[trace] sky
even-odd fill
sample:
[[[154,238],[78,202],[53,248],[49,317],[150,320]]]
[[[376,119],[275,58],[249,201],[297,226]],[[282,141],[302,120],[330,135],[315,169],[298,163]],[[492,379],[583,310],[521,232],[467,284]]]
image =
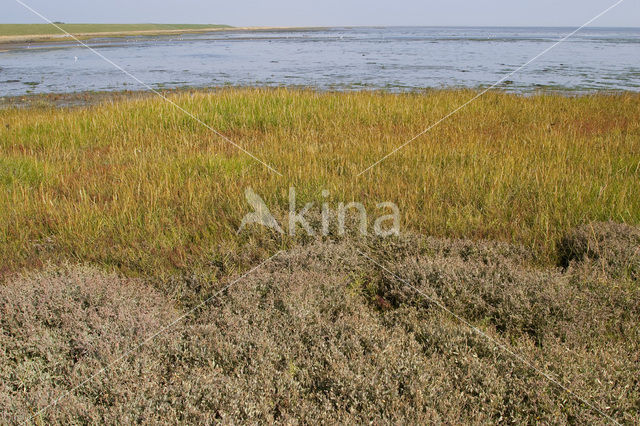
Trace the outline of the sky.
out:
[[[388,0],[325,0],[319,1],[295,0],[112,0],[103,2],[82,0],[21,0],[51,20],[69,23],[185,23],[226,24],[236,26],[369,26],[416,25],[437,26],[580,26],[616,2],[616,0]],[[624,0],[620,5],[592,24],[592,26],[617,26],[640,27],[640,0]],[[38,23],[43,21],[14,0],[0,0],[0,23]]]

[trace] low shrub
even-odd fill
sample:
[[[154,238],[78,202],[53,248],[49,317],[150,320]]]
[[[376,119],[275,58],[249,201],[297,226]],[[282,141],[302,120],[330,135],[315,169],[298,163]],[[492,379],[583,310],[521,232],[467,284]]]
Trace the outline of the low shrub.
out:
[[[572,263],[590,263],[597,264],[604,273],[617,277],[629,277],[636,280],[640,278],[640,229],[629,225],[610,222],[594,222],[573,229],[563,237],[558,245],[559,262],[561,266],[567,267]]]

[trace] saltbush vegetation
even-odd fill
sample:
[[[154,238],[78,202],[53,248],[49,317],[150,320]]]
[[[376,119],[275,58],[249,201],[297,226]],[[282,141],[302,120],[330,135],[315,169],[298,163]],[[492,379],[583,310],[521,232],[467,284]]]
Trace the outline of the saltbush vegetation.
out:
[[[0,401],[6,422],[86,423],[343,422],[547,423],[574,424],[618,422],[632,424],[640,417],[638,318],[640,314],[640,286],[626,278],[603,277],[578,260],[571,268],[539,267],[524,248],[493,242],[410,237],[381,240],[372,238],[318,241],[283,252],[240,280],[240,274],[216,283],[192,276],[183,284],[194,291],[161,297],[152,285],[70,266],[20,277],[0,288],[0,366]]]

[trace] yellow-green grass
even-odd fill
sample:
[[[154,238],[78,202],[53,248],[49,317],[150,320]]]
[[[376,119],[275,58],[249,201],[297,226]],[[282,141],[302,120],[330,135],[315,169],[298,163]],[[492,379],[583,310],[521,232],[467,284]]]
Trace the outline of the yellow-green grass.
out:
[[[574,97],[541,94],[529,97],[489,92],[358,178],[358,173],[476,94],[472,91],[436,91],[419,94],[357,93],[320,93],[306,90],[226,89],[218,91],[170,94],[171,99],[284,174],[277,175],[160,98],[135,99],[75,109],[36,108],[0,110],[0,270],[3,274],[52,262],[84,262],[134,275],[156,276],[195,270],[212,264],[225,250],[254,253],[293,243],[254,226],[235,234],[242,217],[250,211],[243,193],[248,186],[261,195],[280,220],[288,209],[288,188],[295,185],[300,203],[314,200],[316,213],[324,200],[322,190],[330,190],[329,203],[335,210],[338,202],[362,201],[372,220],[385,212],[376,209],[377,202],[393,201],[401,208],[402,230],[440,236],[493,239],[524,244],[536,252],[542,262],[554,262],[556,241],[572,226],[594,220],[610,220],[635,224],[640,223],[640,94],[601,95]]]
[[[212,28],[223,28],[228,26],[220,25],[198,24],[80,24],[56,24],[66,31],[73,34],[92,33],[112,33],[146,31],[189,30],[200,30]],[[16,36],[39,35],[57,35],[61,34],[60,30],[50,24],[0,24],[0,36]]]

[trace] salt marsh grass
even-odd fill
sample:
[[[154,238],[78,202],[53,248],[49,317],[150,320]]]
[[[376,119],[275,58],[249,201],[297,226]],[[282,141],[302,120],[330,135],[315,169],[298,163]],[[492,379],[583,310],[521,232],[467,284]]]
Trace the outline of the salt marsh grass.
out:
[[[640,222],[640,95],[628,93],[569,97],[543,94],[527,97],[490,92],[360,177],[358,173],[476,94],[469,90],[448,90],[406,94],[374,92],[324,93],[307,90],[231,89],[169,93],[172,100],[282,173],[280,177],[159,98],[132,99],[77,108],[32,107],[0,109],[0,270],[3,274],[63,261],[84,262],[132,275],[165,275],[202,268],[225,252],[242,248],[256,252],[293,243],[257,228],[236,235],[241,220],[248,210],[243,193],[248,186],[261,196],[279,219],[288,209],[288,188],[295,185],[300,201],[322,203],[321,190],[330,190],[329,202],[361,201],[374,212],[376,203],[386,199],[399,205],[402,216],[402,229],[427,235],[499,240],[523,245],[533,250],[542,263],[556,262],[556,243],[569,228],[591,221]]]

